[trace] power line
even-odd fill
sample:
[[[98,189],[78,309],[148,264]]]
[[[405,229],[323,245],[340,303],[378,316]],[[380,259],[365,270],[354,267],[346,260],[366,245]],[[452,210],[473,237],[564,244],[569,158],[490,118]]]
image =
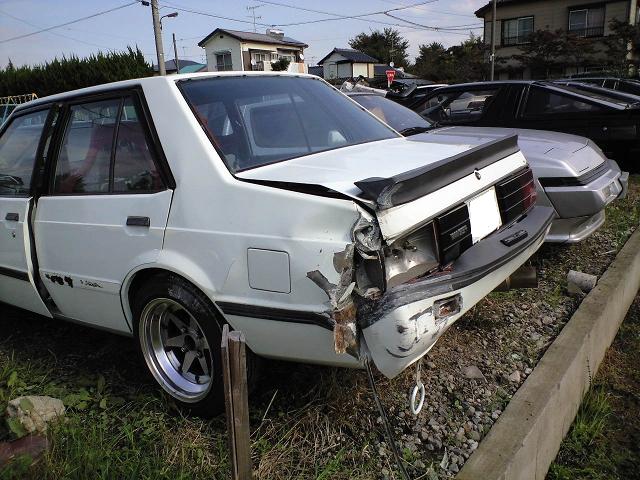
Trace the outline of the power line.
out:
[[[362,18],[365,17],[383,14],[388,11],[392,11],[401,10],[431,3],[433,3],[438,0],[428,0],[413,4],[385,10],[355,15],[344,15],[333,12],[312,9],[278,2],[270,0],[260,0],[264,3],[304,11],[326,15],[329,15],[335,18],[321,19],[285,24],[277,24],[277,26],[283,27],[303,25],[331,21],[350,19],[393,26],[401,26],[396,23],[392,23],[373,19]]]
[[[451,27],[437,27],[425,25],[410,21],[393,15],[387,12],[384,14],[390,17],[410,24],[416,26],[435,31],[441,31],[453,33],[457,30],[471,30],[475,29],[484,28],[483,26],[473,27],[449,26]]]
[[[210,13],[181,7],[172,4],[164,3],[164,5],[172,8],[179,11],[190,13],[221,19],[242,23],[254,25],[253,21],[246,20],[229,17]],[[273,26],[270,24],[256,22],[256,26],[257,25],[268,27]]]
[[[478,18],[474,15],[464,14],[456,12],[441,10],[434,10],[429,7],[415,6],[417,7],[412,7],[417,9],[422,10],[428,13],[439,13],[447,15],[464,17],[471,18]],[[388,0],[379,0],[381,1],[391,3],[397,5],[406,5],[398,1]]]
[[[6,39],[0,40],[0,44],[24,38],[65,26],[89,19],[124,8],[139,3],[139,0],[136,0],[123,5],[106,10],[95,13],[84,17],[69,21],[64,23],[49,27],[25,34],[20,35]]]

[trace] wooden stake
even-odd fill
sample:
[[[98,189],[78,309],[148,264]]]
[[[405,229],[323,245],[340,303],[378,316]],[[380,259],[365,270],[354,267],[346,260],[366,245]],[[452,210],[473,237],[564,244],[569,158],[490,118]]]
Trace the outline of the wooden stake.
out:
[[[229,443],[229,455],[233,480],[250,480],[252,476],[252,467],[250,449],[250,439],[247,378],[245,337],[241,332],[235,331],[229,332],[229,328],[226,323],[223,327],[221,348],[225,401]]]

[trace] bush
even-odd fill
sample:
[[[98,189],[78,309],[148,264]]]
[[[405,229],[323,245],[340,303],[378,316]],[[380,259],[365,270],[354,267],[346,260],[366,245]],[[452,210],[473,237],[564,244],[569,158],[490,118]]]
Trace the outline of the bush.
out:
[[[285,58],[282,58],[274,62],[272,62],[271,67],[273,71],[287,71],[288,67],[291,61]]]
[[[56,58],[52,61],[40,65],[15,67],[10,61],[5,69],[0,70],[0,97],[30,93],[35,93],[40,97],[85,87],[122,80],[149,76],[153,74],[152,66],[146,62],[142,53],[138,48],[134,50],[129,46],[127,52],[120,52],[98,53],[82,59],[75,56]]]

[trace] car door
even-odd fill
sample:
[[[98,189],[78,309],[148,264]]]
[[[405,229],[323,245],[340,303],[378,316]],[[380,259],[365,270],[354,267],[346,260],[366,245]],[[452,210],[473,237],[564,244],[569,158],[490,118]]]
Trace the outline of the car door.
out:
[[[519,113],[515,127],[545,130],[551,130],[589,137],[596,133],[593,128],[597,128],[597,116],[602,113],[603,109],[600,105],[569,93],[539,85],[531,85]]]
[[[44,147],[43,133],[49,121],[49,108],[28,111],[16,115],[4,127],[0,136],[0,301],[20,307],[45,316],[52,316],[39,295],[34,275],[30,234],[30,215],[33,203],[32,190],[32,180],[37,158]]]
[[[66,105],[48,171],[49,175],[48,193],[39,198],[35,219],[35,238],[41,276],[58,310],[58,315],[107,329],[124,332],[129,330],[122,308],[120,293],[123,280],[132,269],[142,264],[153,262],[161,249],[172,196],[171,182],[167,170],[162,168],[161,153],[140,94],[135,91],[77,100]]]

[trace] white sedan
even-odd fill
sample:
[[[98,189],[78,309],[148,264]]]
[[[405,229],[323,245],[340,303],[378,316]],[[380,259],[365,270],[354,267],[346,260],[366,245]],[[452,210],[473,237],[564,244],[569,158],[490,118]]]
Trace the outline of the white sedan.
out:
[[[136,337],[149,370],[164,390],[183,405],[202,415],[215,413],[222,405],[220,353],[221,326],[225,323],[244,332],[250,349],[259,356],[359,368],[367,357],[390,378],[423,356],[453,322],[509,276],[539,248],[550,226],[553,210],[535,203],[536,193],[532,175],[513,135],[479,145],[411,142],[317,77],[290,74],[225,72],[148,78],[108,84],[44,98],[19,106],[0,131],[0,301],[52,318],[74,321]]]

